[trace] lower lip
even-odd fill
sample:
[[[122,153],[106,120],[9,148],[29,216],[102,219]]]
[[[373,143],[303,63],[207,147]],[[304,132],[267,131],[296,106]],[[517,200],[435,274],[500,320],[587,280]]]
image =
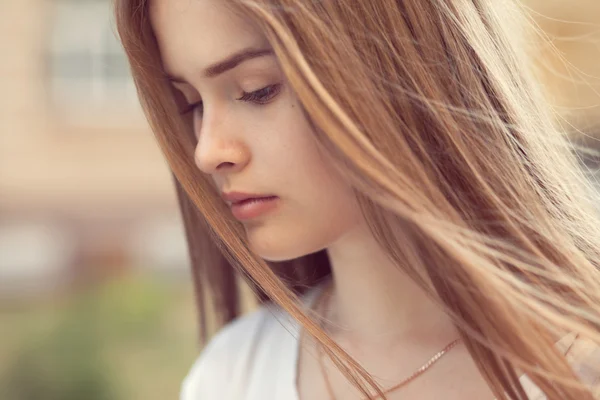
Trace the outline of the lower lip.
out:
[[[272,197],[258,198],[245,201],[240,203],[232,204],[231,208],[233,216],[240,221],[255,218],[272,210],[277,206],[278,197],[274,196]]]

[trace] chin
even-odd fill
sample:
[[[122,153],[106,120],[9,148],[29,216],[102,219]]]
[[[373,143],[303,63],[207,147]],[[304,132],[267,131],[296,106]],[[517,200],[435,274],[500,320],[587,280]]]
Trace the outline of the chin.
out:
[[[301,251],[295,246],[292,247],[286,246],[282,243],[275,243],[271,242],[267,243],[250,239],[249,241],[251,250],[256,254],[266,261],[279,262],[295,259],[310,253]]]
[[[317,251],[321,250],[327,246],[320,243],[309,243],[305,242],[307,236],[299,234],[298,229],[286,229],[284,234],[267,230],[265,225],[261,226],[247,227],[246,229],[248,241],[250,248],[254,253],[266,261],[277,262],[292,260]]]

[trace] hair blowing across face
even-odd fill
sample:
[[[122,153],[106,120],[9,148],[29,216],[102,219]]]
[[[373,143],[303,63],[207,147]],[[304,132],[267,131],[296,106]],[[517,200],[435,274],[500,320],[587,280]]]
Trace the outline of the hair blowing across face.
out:
[[[557,337],[572,331],[600,344],[600,222],[591,185],[578,164],[565,134],[559,131],[533,77],[527,46],[527,20],[510,0],[332,0],[310,1],[284,0],[230,0],[232,9],[253,20],[262,29],[313,127],[319,145],[354,188],[363,213],[374,236],[392,259],[425,289],[435,295],[456,324],[473,359],[499,399],[526,399],[516,368],[526,372],[549,399],[588,400],[594,398],[577,379],[563,355],[553,346]],[[128,57],[143,109],[172,171],[186,231],[203,333],[206,337],[206,315],[216,314],[221,325],[238,315],[240,303],[238,273],[246,278],[262,300],[271,299],[293,315],[325,348],[339,368],[366,395],[378,388],[368,374],[324,333],[301,306],[297,296],[331,271],[325,251],[284,262],[266,262],[251,252],[240,224],[232,219],[208,178],[194,167],[194,140],[177,112],[170,87],[163,76],[159,53],[149,20],[147,0],[115,0],[118,31]]]

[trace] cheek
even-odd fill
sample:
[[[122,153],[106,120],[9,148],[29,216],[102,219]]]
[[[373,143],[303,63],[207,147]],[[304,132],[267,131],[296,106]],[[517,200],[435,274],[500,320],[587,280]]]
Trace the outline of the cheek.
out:
[[[312,239],[324,246],[329,246],[342,235],[354,227],[360,220],[362,215],[353,191],[351,187],[338,172],[329,164],[320,158],[313,163],[313,173],[307,175],[306,190],[307,195],[304,201],[305,206],[300,209],[305,212],[300,216],[299,223],[304,223],[312,229]]]
[[[360,223],[362,216],[360,210],[353,197],[344,192],[331,190],[322,195],[314,191],[282,203],[281,212],[272,218],[266,219],[260,223],[246,226],[248,240],[253,251],[264,259],[272,261],[280,261],[294,259],[329,247]]]
[[[359,223],[362,216],[352,190],[335,168],[323,158],[313,140],[290,140],[294,145],[294,151],[290,151],[289,156],[281,160],[280,167],[272,170],[272,178],[280,183],[273,188],[281,193],[282,201],[279,212],[257,224],[246,226],[249,240],[255,252],[265,259],[272,261],[288,260],[318,251],[329,246]],[[310,138],[310,130],[301,133]]]

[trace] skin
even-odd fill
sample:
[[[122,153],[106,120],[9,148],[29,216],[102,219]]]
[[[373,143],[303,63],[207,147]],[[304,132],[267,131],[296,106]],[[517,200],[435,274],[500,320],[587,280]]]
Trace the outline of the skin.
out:
[[[256,253],[268,260],[281,260],[294,258],[323,249],[358,223],[360,214],[350,189],[317,150],[311,129],[293,93],[289,88],[273,54],[247,60],[235,68],[215,77],[205,78],[202,73],[205,67],[226,58],[231,54],[245,48],[271,49],[267,41],[247,22],[234,17],[212,1],[188,1],[178,2],[158,1],[151,16],[158,38],[165,69],[170,74],[184,78],[188,83],[174,83],[175,88],[182,92],[189,103],[203,102],[203,110],[197,108],[193,114],[194,131],[198,140],[195,155],[196,164],[200,170],[211,176],[220,192],[236,191],[250,193],[276,195],[280,198],[277,210],[244,223],[250,243]],[[245,92],[249,93],[274,85],[280,85],[266,104],[239,100]]]
[[[151,21],[158,43],[165,72],[179,79],[173,85],[189,103],[204,102],[189,116],[197,139],[195,160],[199,169],[210,176],[219,192],[239,191],[280,197],[276,209],[244,224],[252,250],[268,261],[291,259],[326,248],[332,265],[334,285],[327,315],[329,323],[326,330],[335,341],[387,387],[406,377],[459,335],[450,320],[430,299],[387,258],[368,230],[350,187],[319,150],[310,126],[274,55],[266,55],[247,60],[228,71],[213,77],[204,76],[204,69],[244,48],[270,49],[268,42],[252,23],[227,9],[222,0],[153,0],[150,4]],[[393,398],[445,399],[493,398],[463,346],[459,344],[433,368],[406,388],[389,396]],[[298,390],[302,399],[328,398],[314,355],[313,343],[307,339],[299,358]],[[337,397],[346,399],[361,398],[332,366],[330,375]],[[260,90],[271,85],[280,85],[265,105],[239,100],[245,92]]]

